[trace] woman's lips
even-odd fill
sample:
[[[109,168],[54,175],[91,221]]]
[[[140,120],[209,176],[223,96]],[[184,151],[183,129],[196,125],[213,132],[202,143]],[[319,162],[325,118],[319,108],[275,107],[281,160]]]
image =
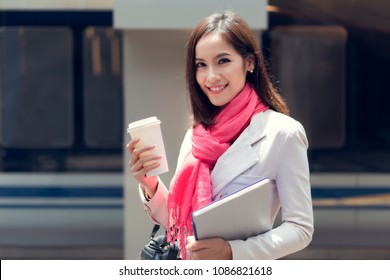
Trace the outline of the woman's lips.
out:
[[[206,87],[208,88],[210,93],[214,94],[218,94],[222,92],[227,86],[228,85],[220,85],[216,86]]]

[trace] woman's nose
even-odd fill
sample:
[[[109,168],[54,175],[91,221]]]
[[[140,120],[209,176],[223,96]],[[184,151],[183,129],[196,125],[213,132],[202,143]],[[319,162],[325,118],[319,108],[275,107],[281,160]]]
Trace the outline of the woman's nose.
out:
[[[210,82],[218,81],[220,79],[220,75],[219,74],[216,70],[215,68],[211,68],[211,66],[208,70],[207,76],[207,80]]]

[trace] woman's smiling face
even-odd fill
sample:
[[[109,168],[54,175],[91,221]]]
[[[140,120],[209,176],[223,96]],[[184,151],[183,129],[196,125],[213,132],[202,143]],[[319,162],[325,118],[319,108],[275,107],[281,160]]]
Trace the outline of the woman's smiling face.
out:
[[[226,41],[220,34],[211,32],[199,40],[195,50],[196,75],[196,79],[200,87],[210,101],[215,106],[223,106],[229,103],[245,86],[247,72],[253,69],[253,61],[249,58],[245,59],[235,50],[233,46]]]

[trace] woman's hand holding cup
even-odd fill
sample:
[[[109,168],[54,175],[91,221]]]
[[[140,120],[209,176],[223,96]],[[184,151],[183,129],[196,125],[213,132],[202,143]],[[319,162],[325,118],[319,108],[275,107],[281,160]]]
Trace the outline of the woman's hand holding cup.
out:
[[[158,175],[169,171],[165,151],[160,125],[161,121],[156,118],[158,117],[150,117],[148,118],[129,123],[127,131],[130,135],[132,140],[128,143],[127,148],[131,155],[131,159],[129,162],[130,169],[132,174],[139,183],[140,183],[146,198],[151,198],[156,191],[158,182]]]
[[[145,189],[145,191],[149,197],[153,197],[154,193],[155,193],[158,181],[158,176],[153,176],[147,177],[146,174],[152,170],[157,168],[161,165],[157,161],[163,156],[153,154],[149,152],[156,148],[153,146],[144,146],[136,147],[140,140],[139,138],[135,138],[127,144],[127,148],[131,156],[129,163],[130,171],[134,177]]]

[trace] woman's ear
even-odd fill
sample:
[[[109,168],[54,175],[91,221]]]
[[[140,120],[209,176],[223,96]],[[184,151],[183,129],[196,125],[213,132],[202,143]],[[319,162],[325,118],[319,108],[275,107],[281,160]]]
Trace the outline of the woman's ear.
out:
[[[253,71],[255,67],[255,58],[253,54],[250,54],[246,59],[246,67],[247,71],[252,72],[253,72]]]

